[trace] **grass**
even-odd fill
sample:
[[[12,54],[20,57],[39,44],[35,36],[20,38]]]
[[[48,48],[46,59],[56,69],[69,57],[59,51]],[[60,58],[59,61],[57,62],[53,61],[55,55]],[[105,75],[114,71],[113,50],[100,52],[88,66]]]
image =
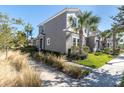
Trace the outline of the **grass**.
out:
[[[8,56],[7,60],[5,57],[5,53],[3,52],[1,53],[0,51],[0,87],[37,87],[41,86],[41,80],[38,72],[36,71],[32,68],[30,66],[28,63],[28,55],[24,54],[20,53],[22,52],[16,51],[10,51],[8,52]]]
[[[88,58],[84,60],[79,60],[78,63],[82,65],[88,66],[94,68],[98,68],[102,66],[112,59],[112,56],[108,54],[102,54],[98,55],[92,54],[88,54]]]
[[[66,59],[62,56],[57,56],[53,54],[49,53],[44,53],[46,54],[40,53],[35,53],[34,55],[34,59],[40,62],[42,62],[49,66],[51,66],[58,69],[58,70],[63,72],[68,75],[74,78],[77,78],[78,79],[87,75],[88,75],[89,71],[76,66],[68,64],[63,60]]]

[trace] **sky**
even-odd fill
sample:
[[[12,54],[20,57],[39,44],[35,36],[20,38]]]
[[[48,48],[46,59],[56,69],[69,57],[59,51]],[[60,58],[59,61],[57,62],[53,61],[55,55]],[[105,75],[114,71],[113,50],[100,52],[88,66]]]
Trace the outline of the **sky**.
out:
[[[110,29],[111,27],[112,22],[113,20],[109,17],[116,15],[118,13],[118,9],[116,9],[120,6],[115,6],[109,5],[111,6],[103,5],[98,5],[100,6],[96,5],[97,6],[93,5],[38,5],[40,6],[36,5],[11,5],[7,6],[3,5],[0,5],[0,12],[6,13],[11,17],[20,18],[24,20],[24,22],[30,23],[32,24],[34,29],[33,31],[33,35],[35,38],[38,34],[38,29],[37,25],[39,24],[50,17],[54,15],[58,12],[64,9],[65,8],[77,8],[81,9],[82,13],[84,11],[92,11],[93,15],[96,15],[100,17],[101,18],[98,28],[102,31],[107,30],[105,29]]]

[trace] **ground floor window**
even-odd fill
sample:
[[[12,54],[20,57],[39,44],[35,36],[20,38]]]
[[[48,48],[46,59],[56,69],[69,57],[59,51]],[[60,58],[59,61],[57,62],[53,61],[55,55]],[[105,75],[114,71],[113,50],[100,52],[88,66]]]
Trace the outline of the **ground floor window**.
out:
[[[73,38],[73,46],[79,46],[79,39],[77,38]]]
[[[79,46],[79,39],[77,39],[77,46]]]
[[[47,38],[47,45],[50,45],[50,38]]]
[[[73,46],[76,46],[76,38],[73,38]]]

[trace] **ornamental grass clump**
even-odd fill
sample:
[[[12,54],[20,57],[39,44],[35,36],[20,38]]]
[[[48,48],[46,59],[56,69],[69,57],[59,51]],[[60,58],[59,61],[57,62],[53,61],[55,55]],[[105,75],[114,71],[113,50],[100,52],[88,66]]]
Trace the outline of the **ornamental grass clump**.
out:
[[[78,79],[85,76],[89,74],[89,71],[81,68],[81,67],[76,66],[69,64],[65,64],[64,69],[63,67],[63,72],[74,78],[77,78]]]
[[[22,54],[21,52],[17,51],[9,51],[8,53],[8,57],[6,58],[4,54],[5,54],[3,51],[2,55],[0,52],[1,57],[0,58],[0,87],[32,87],[41,86],[41,82],[42,83],[40,78],[39,73],[32,68],[31,67],[28,63],[28,55]]]

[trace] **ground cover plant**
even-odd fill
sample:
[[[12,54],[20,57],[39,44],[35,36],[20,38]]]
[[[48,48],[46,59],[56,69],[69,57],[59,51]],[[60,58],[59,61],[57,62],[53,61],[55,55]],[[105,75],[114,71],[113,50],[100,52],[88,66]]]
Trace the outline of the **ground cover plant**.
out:
[[[88,55],[87,59],[83,60],[80,60],[76,63],[87,66],[94,68],[98,68],[102,66],[112,59],[112,56],[108,54],[101,53],[97,53],[95,54],[92,53],[88,54]]]

